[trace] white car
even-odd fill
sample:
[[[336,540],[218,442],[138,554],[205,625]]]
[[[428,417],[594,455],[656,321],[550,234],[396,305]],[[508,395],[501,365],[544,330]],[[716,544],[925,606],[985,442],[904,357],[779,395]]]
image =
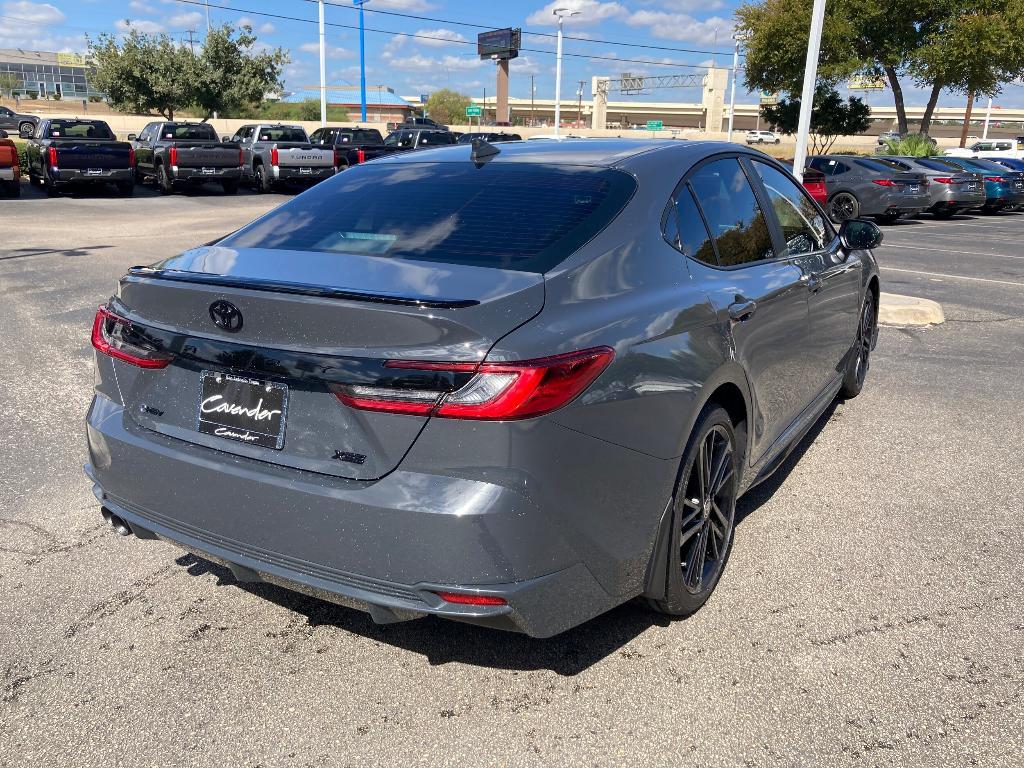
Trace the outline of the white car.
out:
[[[753,144],[761,144],[766,143],[779,144],[780,140],[778,136],[771,131],[752,130],[747,132],[746,137],[746,142],[748,145]]]
[[[980,140],[964,148],[952,148],[945,151],[946,156],[959,157],[1012,157],[1020,159],[1024,153],[1017,148],[1017,143],[1013,140]]]

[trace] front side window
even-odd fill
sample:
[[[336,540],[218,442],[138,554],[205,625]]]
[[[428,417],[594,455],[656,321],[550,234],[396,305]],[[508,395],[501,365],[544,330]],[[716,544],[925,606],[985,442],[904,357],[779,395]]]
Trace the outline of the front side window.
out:
[[[774,258],[775,254],[769,229],[763,212],[758,204],[752,188],[737,158],[716,160],[700,167],[688,180],[703,213],[717,250],[719,262],[722,266],[734,266]]]
[[[794,256],[822,250],[828,241],[830,233],[822,215],[809,197],[794,181],[774,167],[759,161],[753,161],[753,165],[761,178],[782,231],[789,255]]]

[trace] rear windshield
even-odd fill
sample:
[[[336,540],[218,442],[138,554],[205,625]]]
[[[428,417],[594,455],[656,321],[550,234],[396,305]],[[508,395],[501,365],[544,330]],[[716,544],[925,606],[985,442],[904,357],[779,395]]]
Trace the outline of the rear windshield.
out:
[[[856,159],[854,162],[859,165],[874,171],[883,172],[890,172],[894,170],[905,170],[902,166],[892,161],[877,159]]]
[[[941,159],[927,158],[919,158],[916,162],[923,167],[939,171],[962,171],[963,169],[954,163],[948,162]]]
[[[383,145],[383,139],[378,131],[374,129],[356,129],[327,128],[317,130],[311,139],[315,144],[322,146],[332,146],[336,144]]]
[[[101,121],[63,120],[52,120],[49,125],[48,138],[73,138],[107,140],[114,140],[115,136],[106,123]]]
[[[469,163],[411,163],[357,166],[289,202],[218,244],[228,247],[351,253],[390,258],[498,268],[529,272],[547,272],[593,237],[619,213],[636,189],[633,177],[616,170],[577,166],[543,166],[520,163],[488,163],[479,168]]]
[[[973,167],[988,171],[995,171],[1004,172],[1008,170],[1007,168],[993,161],[980,158],[971,158],[968,161]]]
[[[257,141],[263,142],[267,141],[276,142],[289,142],[308,143],[308,138],[303,128],[297,127],[270,127],[264,126],[259,129]]]
[[[218,136],[212,125],[204,123],[192,124],[178,124],[171,123],[165,124],[161,127],[161,139],[166,140],[218,140]]]

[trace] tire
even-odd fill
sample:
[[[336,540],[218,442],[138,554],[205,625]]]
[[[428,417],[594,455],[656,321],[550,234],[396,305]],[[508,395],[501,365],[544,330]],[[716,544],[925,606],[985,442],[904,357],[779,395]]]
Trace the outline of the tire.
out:
[[[124,181],[122,182],[116,182],[116,187],[118,195],[122,197],[129,197],[133,196],[135,188],[135,181]]]
[[[856,339],[849,354],[840,394],[846,400],[857,396],[862,390],[870,364],[870,354],[875,332],[876,316],[874,294],[868,289],[862,309]]]
[[[836,193],[828,200],[828,213],[830,218],[834,221],[841,222],[850,219],[859,217],[860,211],[859,200],[851,193],[845,191]]]
[[[700,414],[685,451],[673,503],[667,560],[659,565],[666,569],[666,588],[664,598],[646,600],[652,609],[663,614],[682,617],[693,614],[707,602],[726,567],[732,543],[741,456],[733,424],[727,412],[719,406],[710,403]]]
[[[224,194],[229,195],[237,194],[239,187],[239,182],[236,180],[226,180],[221,182],[221,184]]]
[[[774,142],[776,145],[780,144],[780,139],[776,138]]]
[[[157,166],[156,172],[157,186],[161,194],[166,195],[174,194],[174,184],[165,165],[162,163]]]
[[[272,184],[262,163],[256,165],[254,169],[254,187],[257,193],[263,194],[271,191]]]
[[[878,215],[875,217],[879,224],[891,225],[896,223],[900,217],[900,215],[897,211],[896,213],[889,213]]]

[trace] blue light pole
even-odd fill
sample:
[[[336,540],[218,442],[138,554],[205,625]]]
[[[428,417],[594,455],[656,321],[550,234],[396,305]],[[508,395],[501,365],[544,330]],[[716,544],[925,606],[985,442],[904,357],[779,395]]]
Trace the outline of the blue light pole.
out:
[[[365,61],[364,24],[364,12],[363,7],[368,0],[353,0],[353,4],[359,7],[360,54],[360,80],[361,102],[361,122],[367,122],[366,96]]]

